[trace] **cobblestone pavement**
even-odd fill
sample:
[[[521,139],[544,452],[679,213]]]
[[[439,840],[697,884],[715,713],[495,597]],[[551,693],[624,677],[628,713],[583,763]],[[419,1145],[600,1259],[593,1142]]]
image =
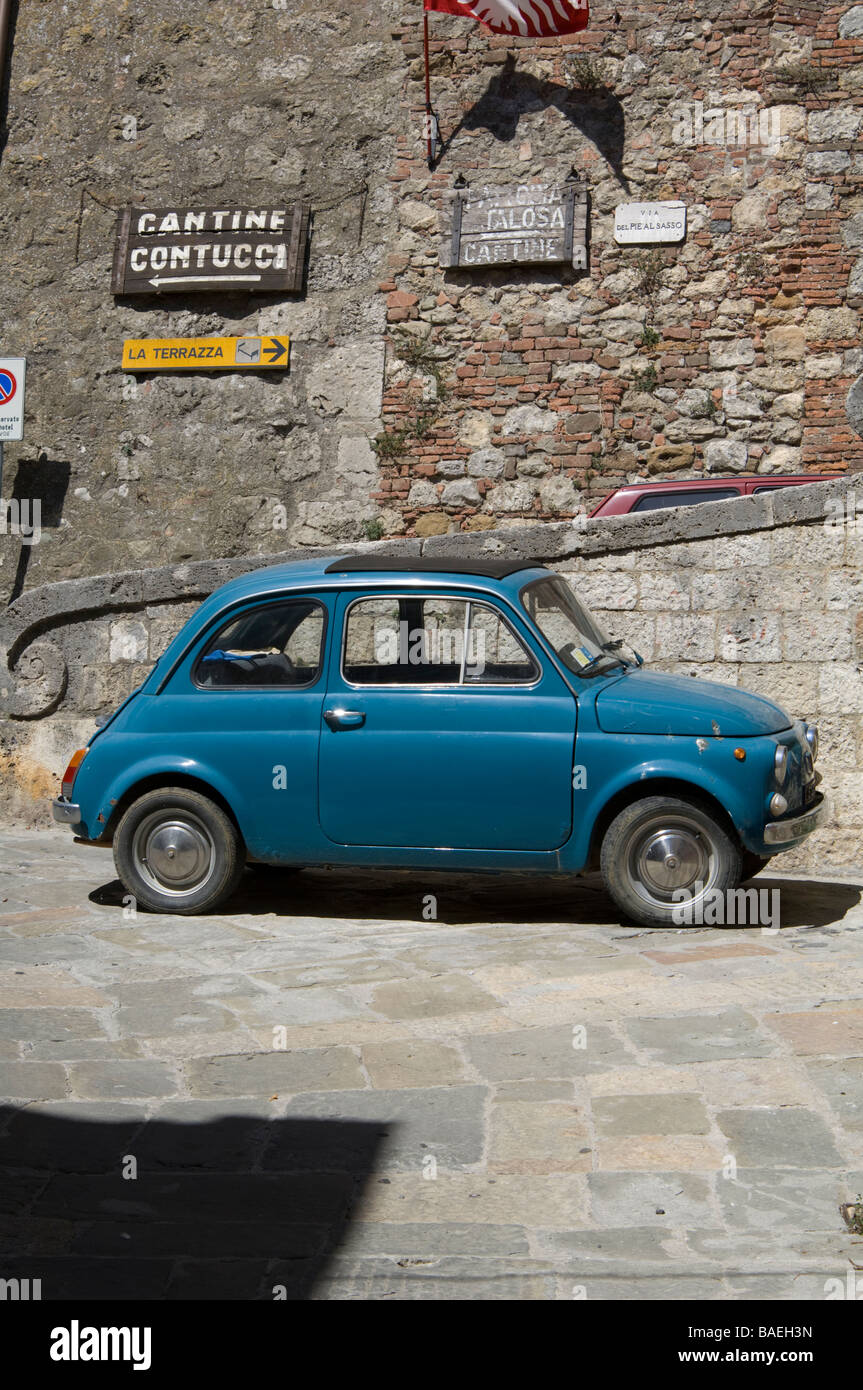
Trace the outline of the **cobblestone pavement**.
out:
[[[765,877],[756,886],[781,889],[782,931],[698,928],[652,931],[620,925],[598,882],[313,871],[250,873],[224,915],[181,919],[131,912],[106,852],[74,845],[68,833],[6,830],[0,837],[0,1037],[2,1277],[41,1278],[43,1296],[415,1299],[820,1299],[841,1296],[863,1261],[863,1238],[847,1231],[839,1207],[863,1190],[863,908],[857,883]]]

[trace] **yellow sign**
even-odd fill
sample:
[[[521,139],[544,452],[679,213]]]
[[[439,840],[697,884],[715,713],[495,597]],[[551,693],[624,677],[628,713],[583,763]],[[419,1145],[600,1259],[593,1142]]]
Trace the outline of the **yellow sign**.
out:
[[[124,341],[121,367],[130,372],[148,371],[229,370],[247,369],[260,370],[272,369],[284,370],[288,367],[290,340],[288,336],[248,336],[242,337],[185,338],[175,339],[133,339]]]

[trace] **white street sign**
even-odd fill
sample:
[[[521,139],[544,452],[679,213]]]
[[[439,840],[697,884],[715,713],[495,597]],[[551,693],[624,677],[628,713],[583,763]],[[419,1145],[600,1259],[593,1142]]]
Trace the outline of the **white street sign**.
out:
[[[619,244],[636,243],[671,243],[683,241],[686,231],[686,205],[679,200],[653,203],[631,203],[619,205],[615,210],[615,239]]]
[[[21,357],[0,358],[0,447],[3,442],[18,441],[23,440],[23,430],[26,359]]]

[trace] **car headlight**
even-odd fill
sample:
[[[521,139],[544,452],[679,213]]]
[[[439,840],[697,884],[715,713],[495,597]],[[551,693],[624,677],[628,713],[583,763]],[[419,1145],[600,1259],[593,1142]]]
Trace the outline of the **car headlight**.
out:
[[[819,744],[819,735],[817,726],[812,724],[805,725],[805,736],[811,752],[813,762],[817,759]]]
[[[774,761],[774,771],[777,784],[781,787],[784,783],[787,774],[788,754],[787,746],[779,744],[776,749]]]

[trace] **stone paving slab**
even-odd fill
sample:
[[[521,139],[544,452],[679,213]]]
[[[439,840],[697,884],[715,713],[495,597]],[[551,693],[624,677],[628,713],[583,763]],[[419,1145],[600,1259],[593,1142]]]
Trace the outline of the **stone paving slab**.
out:
[[[863,1239],[848,1232],[839,1211],[863,1186],[863,884],[770,875],[758,884],[781,892],[783,930],[695,928],[650,931],[619,922],[597,879],[553,882],[517,878],[312,871],[249,876],[221,915],[183,919],[126,911],[109,854],[75,846],[64,831],[0,833],[0,1277],[42,1278],[44,1297],[223,1298],[379,1299],[817,1300],[863,1258]],[[428,893],[437,899],[437,919],[421,914]]]

